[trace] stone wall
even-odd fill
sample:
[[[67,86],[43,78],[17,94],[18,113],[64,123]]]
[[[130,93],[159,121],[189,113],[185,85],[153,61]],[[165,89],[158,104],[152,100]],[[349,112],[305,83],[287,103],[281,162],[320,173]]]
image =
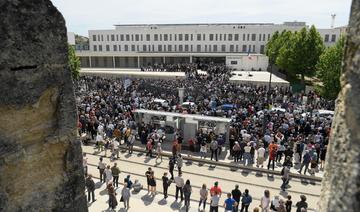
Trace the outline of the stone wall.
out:
[[[360,0],[353,0],[352,5],[349,26],[347,30],[347,37],[341,81],[342,89],[337,100],[337,106],[326,160],[324,177],[322,185],[322,192],[319,205],[320,211],[337,212],[355,212],[360,211]]]
[[[65,22],[62,16],[49,0],[21,0],[17,1],[9,0],[1,0],[0,5],[1,16],[0,21],[0,139],[0,211],[87,211],[87,205],[84,190],[84,182],[80,141],[76,137],[76,110],[74,94],[70,71],[67,67],[67,46]]]

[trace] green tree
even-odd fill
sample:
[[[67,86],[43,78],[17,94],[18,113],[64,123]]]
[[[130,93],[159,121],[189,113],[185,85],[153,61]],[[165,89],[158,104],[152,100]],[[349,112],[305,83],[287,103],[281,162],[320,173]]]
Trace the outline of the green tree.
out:
[[[316,66],[317,76],[322,82],[322,86],[320,86],[320,94],[326,98],[331,99],[336,99],[337,96],[341,88],[340,82],[341,68],[341,64],[344,52],[345,38],[341,37],[334,46],[327,48],[320,57],[318,62]]]
[[[279,51],[279,54],[276,60],[276,64],[282,69],[286,70],[288,74],[293,76],[300,75],[302,84],[305,84],[305,76],[313,76],[315,73],[315,67],[318,60],[324,48],[323,42],[321,37],[313,25],[308,32],[305,27],[298,32],[292,33],[289,38],[288,41],[283,44]]]
[[[77,80],[79,77],[80,64],[80,60],[78,56],[76,56],[74,47],[70,45],[68,45],[68,64],[69,68],[71,71],[73,80]]]

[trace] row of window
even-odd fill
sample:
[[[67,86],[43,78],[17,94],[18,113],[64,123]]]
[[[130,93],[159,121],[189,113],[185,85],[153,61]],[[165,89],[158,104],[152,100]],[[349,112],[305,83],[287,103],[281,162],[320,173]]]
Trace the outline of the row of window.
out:
[[[329,34],[325,34],[324,41],[324,42],[336,42],[336,34],[332,34],[331,37],[331,41],[330,41],[329,37],[330,39],[330,35]]]
[[[147,52],[219,52],[217,51],[224,52],[256,52],[255,45],[241,45],[243,46],[235,45],[228,45],[228,49],[226,44],[221,45],[196,45],[194,49],[194,45],[142,45],[141,49],[139,45],[112,45],[112,51],[125,51],[125,52],[129,51],[136,52],[134,51],[140,52],[138,51]],[[103,51],[102,45],[93,45],[93,51]],[[260,45],[260,53],[263,54],[265,49],[265,45]],[[105,51],[110,51],[110,45],[105,45]]]
[[[194,41],[195,37],[197,41],[239,41],[241,38],[241,34],[195,34],[196,36],[193,34],[153,34],[152,36],[149,34],[144,35],[142,34],[119,34],[121,35],[115,34],[106,35],[106,41],[144,41],[144,36],[146,41]],[[242,41],[266,41],[270,39],[271,34],[257,34],[253,33],[251,34],[242,34]],[[92,41],[104,41],[104,35],[92,35]]]

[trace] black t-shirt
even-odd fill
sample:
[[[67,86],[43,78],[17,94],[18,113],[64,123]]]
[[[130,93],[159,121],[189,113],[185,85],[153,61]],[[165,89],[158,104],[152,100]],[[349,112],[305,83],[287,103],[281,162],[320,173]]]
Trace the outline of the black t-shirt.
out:
[[[232,194],[233,198],[236,202],[240,202],[241,192],[241,191],[237,189],[233,189],[235,190],[232,190]]]

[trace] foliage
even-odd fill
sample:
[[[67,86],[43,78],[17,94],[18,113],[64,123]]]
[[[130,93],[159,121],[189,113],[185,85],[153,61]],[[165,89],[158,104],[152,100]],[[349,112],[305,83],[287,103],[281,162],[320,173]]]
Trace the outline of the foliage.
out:
[[[343,56],[345,40],[344,37],[341,37],[334,46],[327,48],[320,57],[318,62],[316,66],[317,76],[321,81],[323,85],[319,89],[321,95],[329,99],[336,99],[337,96],[341,88],[340,82],[341,68],[341,64]]]
[[[68,64],[69,68],[71,71],[73,80],[77,80],[79,77],[80,64],[80,60],[78,56],[76,56],[74,47],[70,45],[68,45]]]
[[[285,70],[288,75],[292,76],[301,75],[301,80],[304,85],[304,76],[313,76],[315,73],[315,67],[320,55],[323,52],[324,46],[322,39],[320,35],[313,25],[308,31],[305,27],[298,32],[284,31],[280,34],[274,33],[273,37],[271,38],[267,47],[266,55],[269,57],[269,61],[271,64],[275,64],[281,69]]]

